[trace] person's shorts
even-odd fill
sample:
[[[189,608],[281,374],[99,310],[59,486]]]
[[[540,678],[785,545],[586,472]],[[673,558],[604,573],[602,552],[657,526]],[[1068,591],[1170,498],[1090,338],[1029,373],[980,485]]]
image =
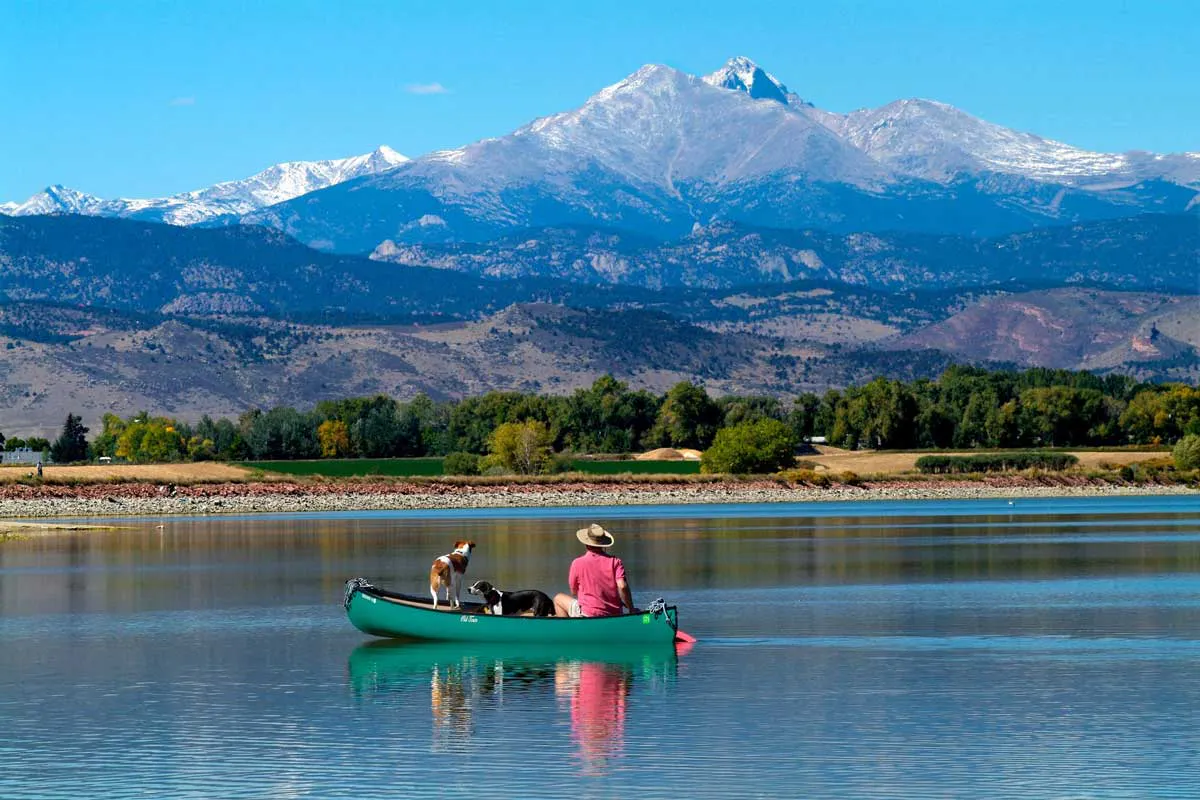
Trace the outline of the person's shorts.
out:
[[[582,612],[581,608],[577,599],[573,599],[569,611],[569,616],[575,618],[581,618],[585,616]]]

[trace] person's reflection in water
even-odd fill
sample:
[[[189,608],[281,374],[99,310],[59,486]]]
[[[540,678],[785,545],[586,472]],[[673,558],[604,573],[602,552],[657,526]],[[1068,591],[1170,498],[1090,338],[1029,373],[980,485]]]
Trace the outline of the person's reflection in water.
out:
[[[566,661],[558,663],[555,678],[556,695],[570,699],[572,738],[579,749],[583,773],[587,775],[604,775],[610,760],[620,755],[624,748],[625,715],[633,677],[631,670],[623,666],[587,661]]]

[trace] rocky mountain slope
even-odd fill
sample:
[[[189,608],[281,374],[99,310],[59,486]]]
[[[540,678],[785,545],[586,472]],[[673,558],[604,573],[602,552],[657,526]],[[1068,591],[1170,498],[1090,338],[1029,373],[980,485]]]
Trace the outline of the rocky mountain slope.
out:
[[[933,348],[971,359],[1005,361],[1025,366],[1039,366],[1103,370],[1123,364],[1177,361],[1179,366],[1200,368],[1200,296],[1175,297],[1133,292],[1113,292],[1088,289],[1058,289],[1050,291],[991,296],[940,322],[888,341],[885,346],[898,349]]]
[[[107,200],[58,185],[51,186],[22,203],[11,202],[0,205],[0,213],[15,216],[54,214],[76,214],[128,218],[182,225],[198,224],[226,216],[237,216],[352,179],[385,171],[410,160],[386,145],[368,154],[335,160],[288,162],[275,165],[246,179],[218,183],[209,187],[164,198]]]
[[[344,322],[364,318],[469,318],[513,303],[551,295],[568,301],[580,294],[596,294],[596,289],[561,287],[557,283],[537,280],[500,282],[420,268],[380,264],[360,257],[334,255],[312,250],[271,229],[250,227],[192,228],[81,216],[0,217],[0,299],[104,308],[140,314],[254,314],[284,319],[333,318]]]
[[[620,284],[660,288],[668,286],[718,287],[803,280],[835,282],[886,290],[937,289],[1018,282],[1048,284],[1100,283],[1111,286],[1200,293],[1200,219],[1187,215],[1145,215],[1137,217],[1044,228],[990,238],[904,233],[852,234],[753,228],[726,223],[699,227],[680,239],[667,242],[620,231],[585,226],[518,231],[485,243],[404,244],[387,240],[372,253],[372,259],[411,266],[421,265],[493,278],[550,277],[576,282]]]

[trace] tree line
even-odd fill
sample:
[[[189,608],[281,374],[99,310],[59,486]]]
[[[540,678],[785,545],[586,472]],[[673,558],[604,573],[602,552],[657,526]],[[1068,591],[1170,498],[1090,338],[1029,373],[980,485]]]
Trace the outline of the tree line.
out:
[[[1173,444],[1187,434],[1200,434],[1200,389],[1181,384],[1142,384],[1126,376],[1036,368],[1022,371],[993,371],[954,365],[936,379],[907,382],[879,378],[865,385],[784,399],[766,396],[710,396],[702,387],[684,381],[662,394],[632,388],[608,375],[566,396],[496,391],[456,401],[436,401],[423,394],[404,402],[385,395],[320,402],[309,411],[285,407],[249,410],[235,419],[203,417],[195,423],[142,413],[126,418],[106,413],[100,433],[85,445],[85,457],[106,456],[140,462],[195,460],[254,460],[494,454],[502,425],[537,423],[536,429],[501,431],[502,446],[526,451],[607,454],[638,452],[658,447],[709,449],[720,432],[770,420],[795,443],[823,435],[829,444],[852,449],[993,448]],[[68,419],[71,451],[79,453],[78,417]]]

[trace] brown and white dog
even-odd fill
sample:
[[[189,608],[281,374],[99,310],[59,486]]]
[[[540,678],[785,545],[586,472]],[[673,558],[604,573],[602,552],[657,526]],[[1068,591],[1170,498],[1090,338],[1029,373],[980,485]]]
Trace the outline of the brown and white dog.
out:
[[[452,609],[462,607],[459,600],[462,581],[467,568],[472,550],[475,546],[474,541],[455,541],[454,550],[450,553],[439,557],[432,563],[429,577],[434,609],[438,608],[439,590],[445,586],[447,592],[447,599]]]

